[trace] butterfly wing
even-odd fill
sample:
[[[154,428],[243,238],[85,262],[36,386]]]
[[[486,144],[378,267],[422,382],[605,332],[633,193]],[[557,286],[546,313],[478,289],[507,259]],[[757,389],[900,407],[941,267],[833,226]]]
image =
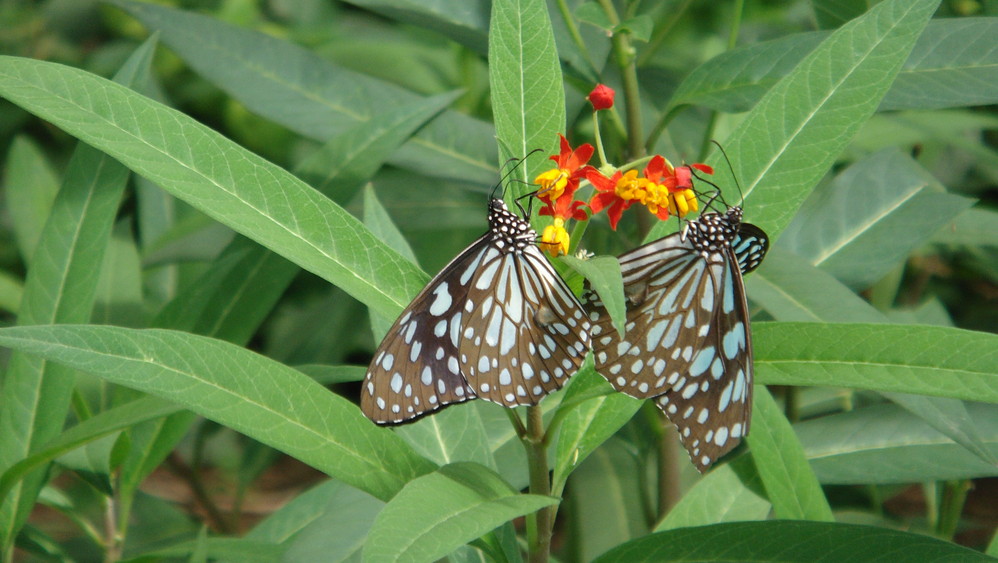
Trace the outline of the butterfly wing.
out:
[[[624,338],[620,336],[613,327],[598,298],[591,297],[590,317],[593,321],[593,333],[596,369],[619,391],[637,398],[648,398],[658,396],[677,383],[690,366],[695,352],[707,335],[707,327],[713,315],[713,303],[706,299],[715,293],[715,278],[708,272],[708,265],[679,234],[675,233],[619,256],[624,284],[627,312]]]
[[[757,226],[746,223],[741,223],[737,235],[731,244],[739,265],[740,270],[743,276],[755,270],[762,261],[769,248],[769,242],[768,235]]]
[[[397,424],[410,421],[450,404],[468,400],[476,396],[461,373],[458,348],[462,326],[462,316],[470,286],[468,282],[489,249],[489,235],[485,234],[474,242],[438,273],[396,320],[375,353],[364,380],[361,395],[361,409],[367,417],[379,424]]]
[[[714,461],[735,447],[748,432],[751,413],[750,391],[753,380],[752,350],[749,331],[747,303],[740,271],[735,265],[738,261],[730,248],[711,256],[710,274],[719,292],[714,300],[706,337],[683,376],[665,393],[656,398],[656,403],[677,427],[682,442],[699,471],[706,471]]]
[[[579,367],[590,347],[589,323],[579,302],[553,269],[536,245],[530,243],[517,252],[492,249],[486,252],[471,288],[466,310],[468,316],[460,346],[461,369],[478,397],[507,406],[533,405],[549,393],[560,388]]]
[[[705,471],[715,460],[735,447],[747,432],[751,413],[752,355],[747,306],[742,274],[757,268],[768,249],[768,238],[758,226],[738,224],[730,245],[698,249],[677,232],[620,256],[627,305],[626,334],[621,339],[596,297],[590,310],[597,370],[618,390],[638,398],[655,397],[656,403],[678,428],[682,442],[700,472]],[[722,233],[722,229],[710,230],[710,225],[719,226],[724,219],[716,216],[705,219],[703,233]]]
[[[578,368],[590,347],[589,322],[576,298],[553,269],[535,243],[536,234],[526,221],[509,212],[500,199],[490,202],[490,230],[446,266],[409,305],[389,331],[374,356],[364,380],[361,407],[366,416],[380,424],[404,423],[450,404],[478,397],[508,406],[535,404],[548,393],[561,387]]]

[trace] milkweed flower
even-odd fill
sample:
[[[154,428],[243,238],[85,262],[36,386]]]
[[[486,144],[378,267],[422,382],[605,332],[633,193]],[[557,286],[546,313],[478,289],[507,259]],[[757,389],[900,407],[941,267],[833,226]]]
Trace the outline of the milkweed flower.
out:
[[[538,175],[535,179],[535,183],[539,185],[538,198],[549,202],[559,199],[571,185],[571,192],[578,188],[579,181],[585,176],[588,161],[594,152],[594,147],[588,143],[584,144],[573,150],[565,136],[560,135],[560,151],[558,155],[552,155],[549,159],[555,162],[557,166]]]
[[[668,219],[671,213],[682,216],[698,209],[698,202],[695,193],[692,189],[692,172],[689,166],[674,168],[660,154],[652,158],[639,177],[636,169],[623,173],[618,170],[609,178],[594,169],[586,175],[597,191],[589,205],[595,214],[606,208],[611,227],[615,230],[623,212],[636,202],[646,206],[648,210],[662,220]],[[706,165],[694,164],[694,168],[712,174],[712,169]]]
[[[574,200],[574,195],[586,173],[591,167],[586,164],[595,150],[591,144],[583,144],[573,150],[566,138],[560,135],[561,145],[559,154],[550,156],[557,166],[538,175],[534,181],[540,186],[537,196],[544,204],[538,214],[554,217],[554,222],[543,230],[541,243],[552,256],[568,253],[570,237],[565,227],[565,221],[569,219],[586,220],[588,216],[583,208],[584,202]]]
[[[542,235],[540,244],[553,256],[557,256],[561,254],[568,255],[570,244],[570,237],[564,225],[566,221],[560,217],[555,217],[554,222],[545,228]]]

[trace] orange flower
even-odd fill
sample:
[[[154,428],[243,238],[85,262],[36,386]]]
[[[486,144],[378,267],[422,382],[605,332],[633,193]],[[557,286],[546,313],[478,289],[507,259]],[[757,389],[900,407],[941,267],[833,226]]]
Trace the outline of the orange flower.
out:
[[[660,155],[656,155],[650,161],[643,171],[643,177],[638,177],[637,171],[631,170],[625,173],[618,171],[609,178],[594,169],[587,173],[587,177],[598,192],[589,202],[594,214],[608,208],[607,212],[611,227],[615,230],[623,212],[636,202],[645,206],[661,220],[669,219],[670,213],[682,216],[698,209],[696,194],[692,189],[692,172],[689,166],[674,168]],[[712,173],[712,169],[706,165],[695,164],[691,166],[706,173]]]
[[[558,167],[547,170],[536,177],[534,182],[542,187],[538,192],[537,197],[548,203],[558,200],[566,190],[574,192],[578,187],[579,182],[585,175],[586,169],[590,168],[587,164],[594,151],[594,147],[588,143],[584,144],[573,150],[565,137],[559,134],[561,145],[559,155],[551,155],[550,159],[556,163]]]
[[[592,145],[584,144],[573,150],[565,137],[560,135],[561,143],[560,154],[549,157],[556,162],[557,167],[544,172],[536,177],[535,182],[541,186],[536,196],[544,203],[538,214],[555,217],[554,223],[546,228],[542,236],[542,244],[547,246],[548,252],[554,256],[568,253],[570,238],[564,226],[567,219],[586,220],[588,216],[583,208],[585,202],[573,200],[582,178],[591,167],[586,164],[593,153],[594,149]]]

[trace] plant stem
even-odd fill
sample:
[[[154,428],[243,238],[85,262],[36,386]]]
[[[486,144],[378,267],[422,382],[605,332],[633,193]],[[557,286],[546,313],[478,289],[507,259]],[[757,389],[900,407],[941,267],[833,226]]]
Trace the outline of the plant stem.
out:
[[[942,494],[942,499],[939,506],[939,515],[936,529],[938,536],[947,541],[952,541],[957,528],[970,486],[970,481],[949,481],[944,484]]]
[[[547,450],[544,438],[545,434],[541,408],[537,406],[528,406],[527,411],[527,433],[523,440],[528,458],[530,483],[530,494],[550,496],[551,492],[551,485],[547,462]],[[535,531],[531,539],[529,559],[530,563],[546,563],[549,559],[553,521],[553,507],[543,507],[534,516]]]
[[[640,93],[637,72],[635,50],[627,33],[614,32],[612,37],[613,49],[616,55],[617,64],[620,68],[626,112],[628,155],[628,159],[638,158],[644,155],[644,137],[641,116]],[[612,0],[598,0],[612,25],[616,26],[620,23],[620,19],[613,4]]]

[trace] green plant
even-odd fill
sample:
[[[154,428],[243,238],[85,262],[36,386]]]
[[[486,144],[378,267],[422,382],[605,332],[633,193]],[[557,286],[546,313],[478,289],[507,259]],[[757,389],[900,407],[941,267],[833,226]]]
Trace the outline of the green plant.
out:
[[[441,2],[274,3],[272,18],[247,3],[228,2],[211,17],[149,4],[117,0],[103,13],[118,35],[89,60],[58,41],[51,57],[103,72],[133,29],[118,8],[157,33],[128,55],[113,83],[85,70],[41,60],[43,40],[0,60],[0,95],[27,112],[5,105],[5,133],[20,132],[9,143],[5,187],[8,216],[0,304],[18,320],[0,331],[0,345],[12,349],[0,397],[0,535],[6,560],[16,552],[79,559],[168,558],[252,560],[521,559],[521,535],[533,560],[546,559],[549,517],[557,506],[556,553],[564,560],[839,558],[987,557],[953,543],[970,481],[997,473],[998,337],[950,325],[994,331],[994,306],[981,295],[995,283],[996,212],[942,187],[987,199],[994,194],[993,112],[963,108],[996,103],[995,17],[933,18],[939,0],[886,0],[867,10],[814,0],[819,32],[782,31],[789,6],[712,7],[680,4],[554,2]],[[743,452],[698,480],[653,408],[616,393],[591,369],[582,369],[564,390],[530,411],[524,448],[503,409],[476,400],[394,431],[377,428],[362,416],[353,400],[373,343],[365,324],[379,334],[425,283],[433,272],[479,233],[500,162],[590,131],[583,96],[600,78],[619,88],[622,109],[601,136],[608,153],[622,165],[658,151],[698,159],[712,137],[722,141],[746,199],[746,218],[779,240],[762,267],[748,278],[757,369],[754,423]],[[238,539],[236,518],[253,481],[277,464],[272,447],[334,478],[303,493]],[[140,493],[142,479],[167,464],[186,476],[206,510],[211,536],[170,506]],[[673,227],[640,217],[614,241],[600,225],[589,227],[584,245],[611,254]],[[887,516],[884,501],[907,483],[923,483],[925,518]],[[200,470],[210,464],[227,465],[238,488],[228,512],[219,507]],[[54,508],[76,523],[77,536],[65,540],[27,516],[39,504]],[[780,37],[724,51],[712,27],[760,34]],[[32,8],[5,6],[24,29],[32,29]],[[543,168],[538,154],[516,172],[527,181]],[[160,40],[182,61],[152,57]],[[222,22],[252,23],[285,39]],[[732,195],[725,167],[717,165],[721,186]],[[522,535],[511,521],[532,514]],[[948,541],[893,530],[904,526]],[[184,113],[155,99],[181,101]],[[965,274],[936,277],[944,266]],[[187,114],[223,129],[235,142]],[[997,543],[974,545],[998,554]],[[554,418],[558,434],[543,433]]]

